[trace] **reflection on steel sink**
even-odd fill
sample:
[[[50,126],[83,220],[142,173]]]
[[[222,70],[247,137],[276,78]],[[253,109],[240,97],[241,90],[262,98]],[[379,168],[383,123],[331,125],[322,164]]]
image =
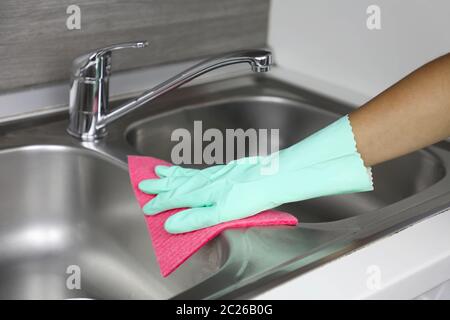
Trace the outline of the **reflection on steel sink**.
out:
[[[186,128],[194,138],[194,121],[202,121],[203,132],[210,128],[217,128],[226,136],[225,129],[279,129],[280,141],[280,148],[285,148],[306,137],[310,134],[336,120],[341,115],[326,110],[313,107],[307,103],[292,99],[255,96],[246,96],[235,98],[229,98],[226,94],[215,101],[186,107],[182,103],[179,108],[146,120],[140,121],[129,128],[127,136],[128,141],[139,153],[158,157],[170,161],[172,149],[179,141],[171,141],[171,133],[178,128]],[[375,188],[374,192],[334,196],[283,205],[279,209],[296,214],[301,222],[322,222],[338,220],[367,213],[397,202],[418,192],[430,186],[443,177],[445,173],[439,159],[429,152],[421,151],[403,157],[378,166],[373,169]],[[190,167],[203,167],[206,165],[190,165]]]
[[[187,262],[185,266],[167,280],[160,276],[159,269],[151,249],[151,244],[142,215],[134,199],[125,170],[89,152],[72,148],[56,146],[34,146],[0,152],[0,160],[2,167],[0,211],[0,299],[31,298],[45,298],[54,299],[80,297],[87,298],[168,298],[192,286],[218,270],[223,262],[226,252],[222,239],[211,243]],[[81,290],[66,285],[66,280],[77,281],[71,276],[77,276],[78,269],[69,266],[79,268]]]
[[[259,291],[318,266],[378,238],[450,206],[450,144],[445,142],[381,165],[374,168],[375,192],[321,198],[282,206],[283,210],[296,214],[300,221],[299,227],[272,227],[228,230],[198,252],[166,280],[160,276],[142,214],[134,198],[128,179],[126,160],[128,154],[145,154],[169,160],[174,142],[170,141],[171,132],[179,127],[192,130],[193,120],[203,120],[204,130],[214,127],[221,130],[237,128],[280,129],[280,149],[292,144],[352,110],[348,106],[268,77],[246,76],[178,89],[110,124],[107,137],[97,142],[82,142],[66,134],[67,111],[29,116],[20,122],[0,124],[0,284],[0,298],[219,298],[250,297]],[[70,266],[80,267],[81,289],[69,289],[74,270]]]

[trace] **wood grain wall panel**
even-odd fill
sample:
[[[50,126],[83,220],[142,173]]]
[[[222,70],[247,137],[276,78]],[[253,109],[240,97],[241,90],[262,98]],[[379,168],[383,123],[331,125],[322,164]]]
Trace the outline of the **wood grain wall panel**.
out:
[[[33,85],[68,79],[71,62],[78,55],[95,48],[119,42],[147,39],[151,44],[147,49],[131,50],[115,53],[113,65],[114,70],[122,70],[195,58],[238,49],[264,46],[266,42],[269,4],[269,0],[76,0],[0,0],[0,92]],[[66,9],[71,4],[77,4],[81,10],[81,30],[68,30],[66,26]]]

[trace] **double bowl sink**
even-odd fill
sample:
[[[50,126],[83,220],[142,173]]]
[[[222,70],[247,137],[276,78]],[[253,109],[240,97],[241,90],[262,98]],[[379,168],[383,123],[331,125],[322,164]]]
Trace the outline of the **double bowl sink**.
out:
[[[374,240],[442,210],[450,206],[450,143],[444,142],[373,168],[375,192],[325,197],[286,205],[279,208],[296,216],[300,222],[297,227],[271,227],[227,230],[204,247],[166,279],[161,276],[142,214],[131,190],[127,169],[127,154],[149,155],[169,161],[175,142],[170,139],[175,129],[183,128],[192,133],[194,121],[202,121],[203,129],[216,128],[223,132],[227,129],[279,129],[280,149],[289,146],[351,111],[350,107],[338,102],[265,76],[245,76],[179,89],[111,124],[107,138],[97,142],[81,142],[66,134],[67,111],[33,115],[18,122],[0,124],[0,299],[55,299],[68,298],[109,299],[223,298],[250,297],[264,289],[290,279]],[[201,164],[192,167],[205,167]]]

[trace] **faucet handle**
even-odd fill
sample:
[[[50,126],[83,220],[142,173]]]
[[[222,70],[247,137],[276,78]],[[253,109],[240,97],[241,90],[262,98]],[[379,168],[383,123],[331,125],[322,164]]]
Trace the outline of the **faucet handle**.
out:
[[[80,77],[93,78],[97,79],[109,76],[110,71],[111,59],[111,52],[116,50],[132,48],[143,48],[148,46],[148,42],[146,40],[142,41],[139,41],[116,44],[102,48],[97,49],[82,55],[74,59],[72,66],[72,73],[74,77]]]
[[[93,51],[93,52],[89,53],[91,59],[97,59],[102,57],[108,54],[112,51],[123,49],[134,48],[143,48],[147,46],[148,46],[148,42],[145,40],[143,41],[128,42],[124,43],[116,44],[102,48]]]

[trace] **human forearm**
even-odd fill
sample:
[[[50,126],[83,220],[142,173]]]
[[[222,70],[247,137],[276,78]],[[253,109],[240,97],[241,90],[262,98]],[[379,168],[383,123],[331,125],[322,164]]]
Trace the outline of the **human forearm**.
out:
[[[354,132],[358,150],[367,166],[375,165],[419,149],[450,136],[450,53],[421,67],[349,115]]]

